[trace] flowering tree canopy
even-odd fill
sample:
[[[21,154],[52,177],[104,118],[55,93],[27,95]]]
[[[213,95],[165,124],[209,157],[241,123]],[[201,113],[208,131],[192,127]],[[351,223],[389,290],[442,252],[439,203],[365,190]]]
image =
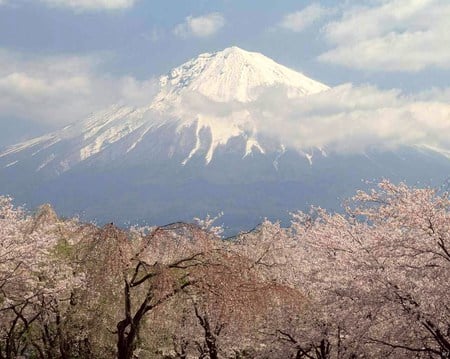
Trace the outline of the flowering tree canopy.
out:
[[[178,223],[161,227],[120,229],[111,224],[101,227],[72,220],[60,220],[47,204],[31,215],[14,205],[9,197],[0,197],[0,358],[36,357],[41,358],[210,358],[403,358],[450,358],[450,201],[448,195],[428,188],[420,189],[383,181],[372,191],[358,193],[345,204],[345,213],[331,213],[315,207],[309,213],[293,212],[291,225],[287,228],[267,220],[254,230],[228,239],[220,239],[221,228],[213,225],[213,218],[208,217],[193,224]]]

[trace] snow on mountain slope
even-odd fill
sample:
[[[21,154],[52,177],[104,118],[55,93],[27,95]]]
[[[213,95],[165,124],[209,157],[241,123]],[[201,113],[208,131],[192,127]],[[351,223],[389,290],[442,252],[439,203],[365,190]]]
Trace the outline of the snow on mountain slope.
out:
[[[242,157],[248,156],[255,151],[262,154],[269,150],[258,136],[258,119],[253,117],[246,107],[263,89],[282,87],[287,90],[288,96],[305,96],[328,90],[327,86],[279,64],[259,53],[248,52],[236,47],[231,47],[219,52],[203,54],[174,69],[160,79],[160,91],[149,105],[141,108],[117,106],[95,114],[85,120],[44,136],[10,147],[0,155],[0,168],[18,166],[25,157],[36,157],[35,171],[51,168],[58,173],[64,172],[75,165],[107,150],[115,153],[114,157],[130,155],[144,143],[151,140],[151,135],[157,130],[164,128],[171,132],[164,134],[170,144],[166,152],[169,157],[179,145],[176,141],[180,135],[191,136],[192,147],[179,149],[185,158],[179,163],[184,165],[195,155],[202,155],[206,164],[211,162],[217,149],[227,145],[232,138],[240,137],[246,142]],[[220,107],[225,105],[232,109],[220,112]],[[282,149],[282,144],[278,143],[278,148]]]
[[[197,92],[213,100],[220,102],[232,101],[249,102],[256,97],[254,91],[259,88],[273,86],[278,84],[289,87],[296,95],[309,95],[328,89],[328,87],[284,66],[278,64],[269,58],[259,53],[245,51],[237,47],[232,47],[213,54],[208,53],[202,54],[196,58],[174,69],[167,75],[161,78],[163,89],[155,101],[182,96],[184,92],[191,91]]]

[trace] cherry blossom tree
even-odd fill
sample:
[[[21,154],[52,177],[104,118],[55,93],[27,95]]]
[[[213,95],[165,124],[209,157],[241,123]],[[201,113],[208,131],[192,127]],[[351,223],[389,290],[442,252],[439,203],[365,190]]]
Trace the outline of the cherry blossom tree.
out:
[[[396,186],[386,180],[379,184],[379,190],[374,190],[368,193],[360,192],[354,198],[355,206],[348,211],[352,217],[364,217],[370,226],[369,238],[371,255],[377,259],[372,264],[377,273],[373,279],[379,284],[370,292],[384,298],[384,305],[376,323],[382,324],[381,328],[377,326],[370,339],[375,343],[380,343],[390,348],[444,358],[450,358],[450,200],[447,193],[438,195],[434,189],[424,189],[410,188],[403,184]],[[391,327],[390,331],[382,330],[386,326]]]
[[[180,223],[159,227],[120,229],[111,224],[101,227],[58,218],[49,206],[43,206],[33,215],[14,205],[9,197],[0,197],[0,359],[24,357],[51,358],[190,358],[313,358],[450,358],[450,201],[448,195],[428,188],[420,189],[383,181],[373,190],[359,193],[345,204],[345,213],[330,213],[320,208],[313,208],[310,213],[294,212],[290,228],[266,220],[254,230],[226,239],[220,238],[221,228],[213,225],[214,217],[196,221],[199,225]]]
[[[303,272],[302,280],[306,284],[307,292],[322,318],[315,319],[318,336],[315,342],[325,339],[330,347],[328,357],[340,357],[357,356],[367,352],[376,357],[394,355],[419,355],[444,358],[449,356],[450,315],[448,303],[450,303],[450,264],[448,255],[450,226],[449,201],[447,194],[438,195],[435,190],[410,188],[403,184],[396,185],[384,180],[375,191],[359,192],[347,206],[347,215],[329,214],[318,208],[313,215],[294,214],[292,229],[299,242],[299,260],[303,260]],[[306,339],[302,333],[297,333],[300,338]]]
[[[78,225],[73,221],[59,222],[49,206],[43,206],[35,216],[27,215],[23,209],[14,207],[11,198],[0,197],[0,310],[1,314],[0,325],[0,357],[11,358],[35,352],[37,356],[50,358],[62,356],[64,350],[63,325],[65,312],[75,289],[83,285],[83,274],[76,272],[69,262],[64,260],[59,252],[65,246],[70,246],[76,237],[75,232]]]

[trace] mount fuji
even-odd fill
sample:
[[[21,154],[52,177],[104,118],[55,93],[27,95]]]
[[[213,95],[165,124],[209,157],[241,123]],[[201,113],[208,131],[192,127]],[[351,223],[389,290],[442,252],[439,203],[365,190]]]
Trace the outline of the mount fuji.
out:
[[[390,151],[373,149],[363,154],[345,154],[329,153],[323,148],[292,148],[267,130],[261,131],[262,124],[255,101],[268,92],[291,98],[303,98],[329,90],[327,86],[279,64],[261,54],[232,47],[219,52],[202,54],[159,78],[159,91],[146,106],[139,107],[116,105],[57,131],[7,148],[0,155],[0,191],[32,206],[45,202],[51,202],[61,214],[69,216],[78,214],[87,219],[123,223],[134,221],[161,224],[224,211],[223,221],[230,231],[252,227],[264,217],[284,219],[292,209],[303,209],[313,203],[338,210],[341,200],[365,185],[360,181],[382,177],[438,185],[443,183],[450,172],[450,160],[437,152],[420,147],[404,147]],[[279,118],[279,125],[283,127],[283,118]]]

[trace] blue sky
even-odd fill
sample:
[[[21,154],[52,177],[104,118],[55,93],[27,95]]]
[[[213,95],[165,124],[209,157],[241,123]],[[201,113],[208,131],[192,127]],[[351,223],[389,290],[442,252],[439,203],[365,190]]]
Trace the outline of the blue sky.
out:
[[[153,89],[152,79],[202,52],[211,52],[235,45],[245,49],[260,52],[287,66],[303,72],[308,76],[332,86],[348,83],[358,86],[372,86],[382,91],[398,88],[404,96],[417,96],[420,100],[450,102],[450,3],[446,0],[295,1],[239,0],[164,0],[0,0],[0,147],[61,126],[118,101],[135,101],[142,93]]]

